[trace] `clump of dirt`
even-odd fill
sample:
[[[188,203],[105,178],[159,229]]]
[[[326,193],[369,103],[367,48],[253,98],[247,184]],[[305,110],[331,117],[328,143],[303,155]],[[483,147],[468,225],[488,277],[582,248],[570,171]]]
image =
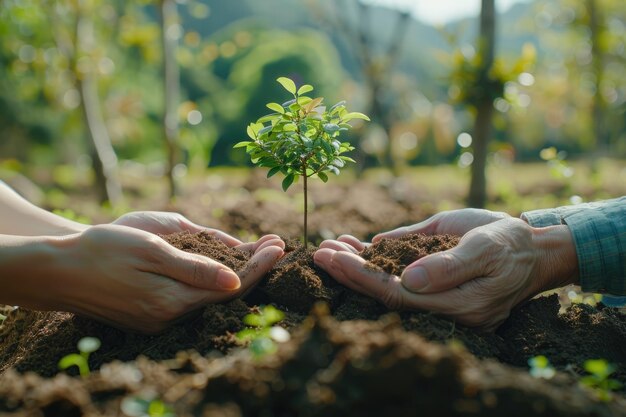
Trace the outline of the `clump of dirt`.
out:
[[[426,255],[450,249],[458,245],[459,237],[448,235],[437,235],[433,236],[421,234],[412,234],[403,236],[398,239],[382,239],[366,248],[359,254],[365,259],[389,273],[399,276],[407,266]]]

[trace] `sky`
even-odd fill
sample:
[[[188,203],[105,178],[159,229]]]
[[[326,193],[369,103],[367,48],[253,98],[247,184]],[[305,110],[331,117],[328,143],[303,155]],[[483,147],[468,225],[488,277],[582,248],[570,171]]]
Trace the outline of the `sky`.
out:
[[[405,10],[410,10],[416,19],[432,24],[441,24],[464,17],[479,15],[481,2],[480,0],[363,0],[367,3],[378,4]],[[505,11],[515,3],[531,1],[529,0],[496,0],[496,10],[500,13]]]

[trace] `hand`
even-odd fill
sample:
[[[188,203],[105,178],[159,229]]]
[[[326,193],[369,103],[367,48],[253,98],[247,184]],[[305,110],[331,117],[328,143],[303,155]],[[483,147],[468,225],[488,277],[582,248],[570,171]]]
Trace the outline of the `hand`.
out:
[[[99,225],[90,228],[82,233],[65,237],[59,244],[61,254],[56,257],[60,263],[60,272],[55,276],[49,292],[45,293],[44,302],[55,303],[44,308],[75,312],[121,328],[125,328],[145,333],[158,333],[181,317],[210,303],[222,302],[235,298],[249,289],[266,273],[283,254],[284,242],[273,236],[266,236],[255,243],[255,253],[239,276],[229,268],[206,257],[178,250],[154,234],[124,226],[114,225]]]
[[[402,227],[376,235],[373,239],[373,243],[385,238],[398,238],[407,234],[416,234],[420,233],[429,235],[440,234],[448,234],[458,236],[462,236],[469,231],[477,227],[483,226],[497,221],[511,217],[507,213],[501,212],[494,212],[482,209],[466,208],[464,209],[441,212],[422,222],[410,226]]]
[[[455,248],[421,258],[406,268],[401,277],[374,270],[358,255],[355,247],[341,249],[347,242],[326,241],[322,243],[314,258],[316,263],[341,283],[355,290],[377,299],[392,309],[416,309],[429,310],[457,320],[463,324],[485,330],[495,330],[507,317],[514,306],[543,291],[577,281],[577,261],[571,235],[567,226],[556,226],[539,229],[533,228],[520,219],[506,218],[489,224],[472,229],[463,236]]]
[[[242,244],[241,241],[219,230],[208,228],[195,224],[179,213],[151,211],[140,211],[127,213],[115,220],[112,224],[126,226],[146,231],[151,233],[164,235],[182,232],[196,233],[202,231],[208,232],[231,248]]]

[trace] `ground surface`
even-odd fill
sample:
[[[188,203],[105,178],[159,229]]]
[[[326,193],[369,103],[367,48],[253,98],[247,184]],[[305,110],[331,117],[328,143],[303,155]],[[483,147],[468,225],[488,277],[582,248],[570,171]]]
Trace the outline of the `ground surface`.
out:
[[[176,416],[267,416],[424,415],[603,416],[626,415],[626,401],[621,390],[608,402],[600,401],[598,393],[579,384],[585,359],[605,358],[616,366],[614,378],[626,384],[626,317],[614,309],[577,303],[563,310],[556,295],[535,299],[516,310],[495,334],[481,334],[426,312],[389,312],[385,307],[336,283],[312,262],[312,254],[288,239],[290,252],[245,299],[207,307],[195,317],[157,336],[132,335],[68,313],[45,313],[5,309],[8,317],[0,328],[0,416],[80,416],[157,415],[162,403]],[[423,219],[436,210],[426,194],[406,183],[378,185],[366,181],[354,184],[314,188],[315,207],[310,228],[316,241],[348,232],[365,239],[382,230]],[[196,185],[172,208],[186,213],[191,219],[243,236],[277,233],[288,238],[299,236],[301,214],[293,201],[255,176],[235,187],[225,188],[215,177]],[[287,313],[281,325],[291,331],[292,340],[279,345],[278,353],[257,359],[233,335],[244,327],[242,319],[259,305],[270,303]],[[440,236],[381,243],[364,254],[373,264],[397,273],[415,258],[455,245],[455,238]],[[216,258],[238,270],[247,257],[202,234],[166,237],[175,246]],[[57,370],[57,362],[64,355],[75,352],[76,342],[85,335],[100,338],[103,346],[90,357],[91,376],[83,378]],[[550,381],[531,377],[528,372],[528,358],[544,354],[558,371]]]

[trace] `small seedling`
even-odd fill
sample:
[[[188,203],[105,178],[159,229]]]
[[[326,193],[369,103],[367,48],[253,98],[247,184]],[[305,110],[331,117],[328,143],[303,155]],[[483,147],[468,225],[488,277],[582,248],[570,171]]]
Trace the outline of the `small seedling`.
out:
[[[77,347],[80,353],[75,353],[67,355],[60,360],[58,364],[59,369],[64,370],[72,366],[77,366],[81,377],[89,376],[90,372],[88,361],[90,354],[94,352],[100,348],[101,344],[99,339],[91,337],[84,337],[79,340]]]
[[[0,323],[4,321],[5,319],[6,321],[7,316],[4,315],[0,313]]]
[[[158,398],[148,400],[135,396],[131,397],[127,397],[122,400],[121,409],[124,413],[126,415],[130,417],[174,417],[175,415],[171,407]]]
[[[620,382],[609,377],[616,371],[615,366],[604,359],[592,359],[584,361],[584,369],[590,374],[580,379],[582,384],[595,390],[600,400],[605,401],[610,401],[612,397],[611,392],[619,389],[623,386]]]
[[[530,367],[529,374],[535,378],[550,379],[556,374],[555,369],[551,365],[549,361],[545,356],[541,355],[532,357],[528,360],[528,364]]]
[[[343,154],[354,149],[348,142],[341,142],[338,136],[352,127],[348,122],[355,119],[370,121],[365,114],[357,112],[348,112],[343,101],[337,103],[328,109],[323,105],[323,97],[311,98],[305,94],[314,90],[313,86],[306,84],[299,87],[289,78],[281,77],[276,80],[292,95],[292,99],[282,104],[268,102],[267,107],[275,112],[264,116],[248,126],[247,133],[252,140],[236,143],[235,148],[245,148],[253,163],[260,167],[269,167],[268,178],[279,173],[283,174],[282,188],[285,191],[301,177],[303,178],[304,204],[304,245],[308,245],[308,178],[317,177],[324,182],[328,181],[328,171],[337,175],[347,162],[356,162]]]
[[[260,358],[267,354],[275,353],[277,349],[277,343],[288,341],[290,339],[290,335],[284,328],[274,325],[284,319],[284,313],[270,304],[261,308],[259,313],[249,314],[244,317],[243,322],[249,327],[238,332],[236,337],[245,342],[250,342],[249,348],[255,358]]]

